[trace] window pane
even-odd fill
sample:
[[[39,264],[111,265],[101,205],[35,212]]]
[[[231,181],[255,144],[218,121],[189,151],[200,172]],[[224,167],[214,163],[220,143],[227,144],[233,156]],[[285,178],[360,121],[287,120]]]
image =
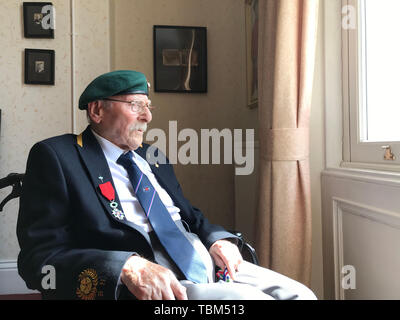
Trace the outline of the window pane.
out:
[[[361,123],[362,132],[361,137],[363,141],[400,141],[400,102],[399,98],[400,88],[400,42],[399,38],[400,22],[400,0],[364,0],[364,6],[365,20],[363,24],[364,32],[364,36],[362,45],[364,58],[363,67],[366,69],[361,73],[365,75],[363,80],[364,98],[363,107],[364,123]]]

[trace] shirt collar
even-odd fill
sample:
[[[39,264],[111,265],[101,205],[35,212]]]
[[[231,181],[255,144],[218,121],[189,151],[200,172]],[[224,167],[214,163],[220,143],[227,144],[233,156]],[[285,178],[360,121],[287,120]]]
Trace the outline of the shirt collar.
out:
[[[91,130],[92,132],[95,137],[99,143],[106,157],[107,158],[115,162],[116,162],[119,157],[120,157],[122,153],[128,152],[124,150],[119,147],[108,140],[104,138],[98,134],[92,129]],[[135,157],[135,153],[133,151],[133,157]]]

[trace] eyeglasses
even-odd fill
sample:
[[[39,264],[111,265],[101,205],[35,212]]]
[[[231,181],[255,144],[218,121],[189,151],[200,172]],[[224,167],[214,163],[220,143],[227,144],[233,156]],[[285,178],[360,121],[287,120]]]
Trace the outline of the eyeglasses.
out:
[[[155,109],[155,107],[151,104],[151,100],[148,100],[148,103],[144,103],[146,102],[136,100],[130,101],[121,100],[108,98],[105,98],[101,100],[120,102],[130,104],[131,108],[131,111],[136,113],[144,111],[146,107],[151,111]]]

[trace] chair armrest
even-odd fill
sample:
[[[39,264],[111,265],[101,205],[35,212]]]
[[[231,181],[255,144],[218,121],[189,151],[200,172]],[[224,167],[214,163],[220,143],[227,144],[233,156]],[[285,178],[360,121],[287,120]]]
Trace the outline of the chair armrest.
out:
[[[0,179],[0,189],[10,186],[12,186],[12,191],[0,204],[0,211],[2,211],[6,203],[12,199],[20,197],[22,190],[22,182],[25,174],[10,173],[7,177]]]
[[[228,231],[241,239],[241,244],[239,247],[239,249],[242,255],[245,260],[251,262],[256,265],[259,265],[259,261],[257,256],[256,251],[250,244],[245,241],[243,236],[241,232],[233,230]]]

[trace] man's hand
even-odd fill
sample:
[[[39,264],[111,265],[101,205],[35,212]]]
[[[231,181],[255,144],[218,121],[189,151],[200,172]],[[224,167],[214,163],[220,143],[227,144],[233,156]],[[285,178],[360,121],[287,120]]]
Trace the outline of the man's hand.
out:
[[[168,269],[160,265],[151,262],[138,256],[131,256],[126,262],[121,273],[121,280],[127,287],[131,293],[140,300],[175,300],[175,298],[179,300],[187,300],[186,288],[180,284],[173,273]]]
[[[238,271],[238,268],[243,259],[241,255],[237,246],[229,241],[225,240],[218,240],[211,245],[209,252],[215,263],[219,267],[223,270],[226,266],[230,276],[234,281],[235,277],[235,272]]]

